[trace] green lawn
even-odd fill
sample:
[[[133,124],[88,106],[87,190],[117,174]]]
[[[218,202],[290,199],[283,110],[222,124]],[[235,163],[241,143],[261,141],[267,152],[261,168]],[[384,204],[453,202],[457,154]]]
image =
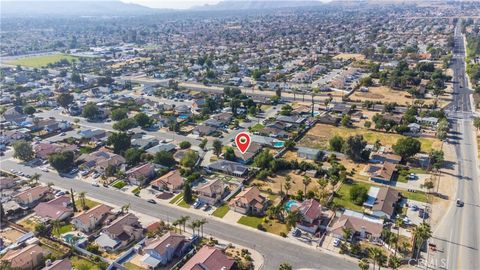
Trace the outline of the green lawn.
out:
[[[126,262],[125,264],[124,262],[124,265],[127,269],[132,270],[145,270],[145,269],[138,266],[130,262]]]
[[[85,198],[85,205],[89,208],[91,209],[92,208],[100,204],[100,203],[97,202],[89,199]]]
[[[401,194],[405,197],[411,200],[413,200],[421,202],[427,202],[427,196],[424,192],[420,191],[413,192],[405,191],[401,191]]]
[[[52,55],[33,56],[29,57],[21,58],[8,62],[8,64],[15,65],[28,66],[26,67],[38,68],[45,67],[49,64],[52,64],[64,59],[68,60],[70,62],[73,60],[78,60],[79,58],[74,56],[63,54],[50,54]]]
[[[338,191],[334,198],[333,202],[338,205],[340,205],[344,207],[345,208],[350,209],[356,211],[363,212],[362,207],[363,206],[354,204],[350,199],[350,192],[351,188],[355,185],[363,186],[367,188],[367,190],[373,185],[371,184],[357,181],[350,184],[344,183]]]
[[[238,223],[244,225],[257,229],[257,227],[258,225],[263,223],[263,218],[259,217],[249,216],[242,216],[238,221]]]
[[[64,224],[66,225],[61,226],[59,231],[60,235],[57,234],[55,229],[54,231],[53,229],[53,234],[57,236],[59,236],[63,234],[69,232],[73,230],[73,225],[69,224]]]
[[[253,132],[257,132],[265,127],[262,124],[258,123],[250,127],[250,131]]]
[[[87,154],[91,153],[95,150],[94,148],[82,146],[81,148],[80,146],[80,154]]]
[[[113,184],[112,182],[112,186],[118,189],[120,189],[124,187],[125,185],[126,187],[126,183],[125,182],[121,180],[119,180],[115,181]]]
[[[398,175],[397,181],[400,182],[407,183],[408,181],[408,177],[410,173],[421,174],[426,174],[428,173],[425,169],[421,168],[411,168],[407,169],[402,169]]]
[[[214,211],[212,215],[216,217],[222,218],[226,215],[229,210],[229,206],[226,204],[223,205],[219,207]]]
[[[70,258],[73,268],[78,269],[100,270],[101,270],[101,268],[93,263],[89,261],[82,258],[80,258],[76,256]]]
[[[174,197],[174,198],[169,201],[170,204],[175,204],[183,197],[183,193],[179,193],[179,194]]]
[[[288,228],[286,224],[279,223],[277,220],[271,220],[266,223],[263,224],[263,225],[267,232],[279,235],[283,232],[283,233],[288,234]]]
[[[132,193],[137,194],[135,193],[139,193],[141,189],[139,188],[141,187],[136,187],[136,188],[132,190]]]
[[[182,199],[178,204],[178,206],[185,208],[187,208],[187,209],[191,207],[191,205],[190,205],[183,200],[183,197]]]

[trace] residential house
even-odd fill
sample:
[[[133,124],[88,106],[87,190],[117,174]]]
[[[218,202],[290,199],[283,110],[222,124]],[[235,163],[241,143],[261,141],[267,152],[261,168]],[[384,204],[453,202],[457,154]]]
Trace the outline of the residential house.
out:
[[[71,206],[70,208],[71,201],[70,197],[67,195],[61,196],[46,202],[42,202],[37,205],[34,209],[35,215],[43,219],[50,220],[57,220],[61,221],[64,220],[73,214],[73,210]]]
[[[175,171],[171,171],[164,175],[156,179],[151,182],[152,187],[159,190],[164,190],[172,192],[175,191],[181,190],[184,184],[184,180],[179,170],[173,170]]]
[[[428,126],[432,127],[436,127],[439,121],[439,119],[435,117],[420,117],[416,116],[417,123]]]
[[[330,235],[336,238],[343,239],[344,229],[350,229],[352,232],[352,237],[358,237],[362,239],[369,239],[375,241],[379,239],[383,230],[383,220],[378,218],[361,213],[349,210],[345,210],[343,214],[335,221],[329,229]]]
[[[307,199],[302,202],[296,209],[302,214],[302,218],[296,225],[296,227],[306,232],[313,234],[317,232],[319,228],[325,229],[329,222],[335,214],[333,211],[325,209],[321,206],[319,202],[314,199]]]
[[[392,163],[386,162],[387,163],[377,164],[369,164],[365,167],[364,171],[367,176],[369,176],[371,181],[379,182],[383,183],[392,181],[393,176],[396,171],[396,165]]]
[[[248,167],[236,162],[225,160],[221,160],[210,163],[208,166],[207,164],[207,169],[209,169],[213,171],[216,171],[240,177],[245,176],[248,172]]]
[[[240,152],[235,146],[234,151],[234,153],[236,157],[236,161],[237,161],[242,164],[247,164],[251,162],[255,156],[259,153],[262,148],[263,147],[259,144],[255,142],[252,142],[249,147],[248,150],[244,153]]]
[[[30,207],[36,204],[42,200],[47,199],[51,195],[50,191],[51,189],[49,187],[45,186],[38,186],[31,188],[17,194],[13,197],[15,201],[21,205],[21,206]]]
[[[327,109],[328,111],[343,115],[349,114],[351,110],[351,106],[350,104],[342,103],[332,102],[327,105]]]
[[[271,127],[267,126],[259,130],[255,134],[259,133],[257,134],[264,136],[268,136],[274,138],[279,138],[288,139],[290,136],[290,134],[284,130],[275,127]]]
[[[14,187],[17,185],[17,180],[13,178],[9,177],[5,177],[4,176],[0,177],[0,190],[13,188]]]
[[[180,257],[184,255],[187,250],[190,246],[190,243],[185,236],[171,232],[168,232],[161,237],[153,239],[147,241],[143,250],[144,255],[142,256],[141,261],[153,269],[160,265],[165,265],[172,261],[173,257]]]
[[[137,138],[139,139],[134,139],[131,141],[131,145],[134,147],[144,150],[146,150],[155,146],[159,144],[159,140],[155,138]]]
[[[194,270],[207,269],[230,270],[235,269],[236,263],[234,259],[226,255],[220,250],[216,248],[205,245],[189,260],[179,269],[182,270]]]
[[[306,118],[306,117],[301,116],[297,115],[288,116],[284,115],[280,115],[276,117],[276,120],[280,122],[283,122],[297,126],[298,126],[305,122]]]
[[[22,122],[26,120],[28,116],[27,115],[23,113],[23,108],[20,106],[17,106],[9,108],[1,115],[0,116],[0,122],[6,122],[18,125]]]
[[[154,155],[158,152],[164,151],[168,152],[172,152],[176,149],[176,145],[171,143],[162,143],[147,149],[146,152],[151,154]]]
[[[411,123],[409,124],[408,125],[409,131],[412,133],[419,133],[421,130],[421,126],[419,124],[415,123]]]
[[[69,270],[73,269],[72,266],[71,261],[67,258],[63,259],[61,259],[53,261],[53,262],[48,261],[47,260],[46,265],[42,270]]]
[[[43,264],[43,260],[44,256],[48,254],[43,248],[36,244],[31,244],[19,249],[11,250],[7,251],[6,253],[0,260],[2,263],[9,263],[11,269],[32,270],[39,268]]]
[[[71,222],[77,230],[87,233],[91,232],[98,226],[108,219],[111,214],[112,207],[102,204],[100,204],[92,208],[79,214],[73,218]]]
[[[326,113],[324,114],[319,116],[318,118],[318,122],[324,124],[335,125],[335,126],[339,124],[341,120],[341,118],[337,116],[332,115],[328,113]]]
[[[223,198],[226,193],[226,187],[224,182],[220,179],[216,179],[208,182],[194,189],[198,195],[198,200],[205,204],[214,205],[218,203]]]
[[[192,134],[200,136],[208,136],[216,132],[217,132],[218,129],[216,127],[205,125],[198,125],[193,129]]]
[[[91,130],[93,129],[87,129],[79,132],[79,134],[80,138],[84,139],[88,139],[97,141],[101,141],[107,138],[107,134],[105,130],[99,129]]]
[[[368,192],[368,197],[363,206],[368,209],[368,213],[376,217],[381,218],[386,218],[390,219],[394,214],[396,205],[400,198],[400,193],[394,189],[390,187],[377,187],[371,186]]]
[[[297,156],[300,158],[302,158],[316,161],[320,159],[322,155],[322,151],[318,149],[316,149],[305,147],[297,147]]]
[[[231,210],[244,214],[251,215],[255,215],[259,216],[263,215],[264,211],[267,206],[268,201],[265,197],[260,194],[260,190],[255,186],[246,189],[240,192],[234,199],[230,201],[229,206]]]
[[[0,132],[0,144],[11,144],[19,140],[26,140],[30,138],[30,131],[26,129],[26,132],[22,132],[21,130],[5,130],[1,129]]]
[[[72,152],[76,152],[79,148],[75,145],[68,144],[64,143],[45,143],[41,142],[33,146],[35,154],[38,158],[44,159],[48,159],[48,156],[54,153]]]
[[[129,213],[125,215],[120,217],[113,221],[107,226],[103,229],[99,237],[94,242],[103,250],[110,252],[112,252],[127,246],[131,243],[140,240],[143,236],[143,229],[137,217],[133,213]]]
[[[85,168],[97,170],[95,171],[99,172],[103,172],[109,165],[113,166],[118,167],[126,162],[123,157],[114,153],[102,149],[88,154],[83,154],[76,160],[85,162],[81,166]]]
[[[126,179],[133,185],[142,185],[153,177],[155,176],[155,167],[153,164],[149,163],[144,163],[146,164],[136,166],[132,168],[125,172],[126,176]]]

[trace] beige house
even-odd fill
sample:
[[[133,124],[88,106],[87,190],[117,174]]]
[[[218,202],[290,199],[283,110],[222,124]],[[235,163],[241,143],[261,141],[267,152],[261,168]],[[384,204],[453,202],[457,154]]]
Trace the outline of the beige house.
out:
[[[217,180],[210,181],[207,183],[195,189],[198,195],[198,200],[202,202],[210,205],[214,205],[219,202],[223,197],[225,193],[225,183],[220,179],[215,179]]]
[[[75,228],[86,233],[92,232],[97,226],[105,221],[113,208],[103,204],[101,204],[81,213],[73,218],[71,222]]]
[[[41,247],[36,244],[32,244],[20,249],[14,250],[9,250],[1,259],[2,264],[6,263],[10,263],[10,267],[13,269],[31,270],[36,269],[43,263],[43,257],[48,254]]]
[[[234,199],[230,201],[229,206],[231,210],[244,214],[253,215],[262,215],[267,205],[267,199],[260,194],[260,190],[255,186],[253,186],[244,190],[237,195]]]

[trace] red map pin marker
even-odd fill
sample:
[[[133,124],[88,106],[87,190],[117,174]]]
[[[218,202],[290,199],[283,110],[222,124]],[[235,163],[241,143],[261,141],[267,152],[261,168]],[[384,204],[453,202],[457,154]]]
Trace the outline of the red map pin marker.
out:
[[[249,134],[245,132],[241,132],[237,134],[235,138],[236,145],[240,152],[243,154],[247,151],[251,143],[251,139]]]

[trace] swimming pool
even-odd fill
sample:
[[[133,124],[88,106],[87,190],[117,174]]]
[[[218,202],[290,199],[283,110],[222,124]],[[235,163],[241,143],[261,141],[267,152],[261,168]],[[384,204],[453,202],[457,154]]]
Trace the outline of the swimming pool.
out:
[[[179,115],[178,118],[182,119],[186,119],[190,116],[186,115]]]
[[[290,211],[293,206],[299,207],[298,206],[300,205],[298,201],[294,200],[290,200],[286,202],[284,206],[284,208],[286,211]]]
[[[286,142],[280,141],[275,141],[273,144],[274,148],[283,148],[285,143]]]

